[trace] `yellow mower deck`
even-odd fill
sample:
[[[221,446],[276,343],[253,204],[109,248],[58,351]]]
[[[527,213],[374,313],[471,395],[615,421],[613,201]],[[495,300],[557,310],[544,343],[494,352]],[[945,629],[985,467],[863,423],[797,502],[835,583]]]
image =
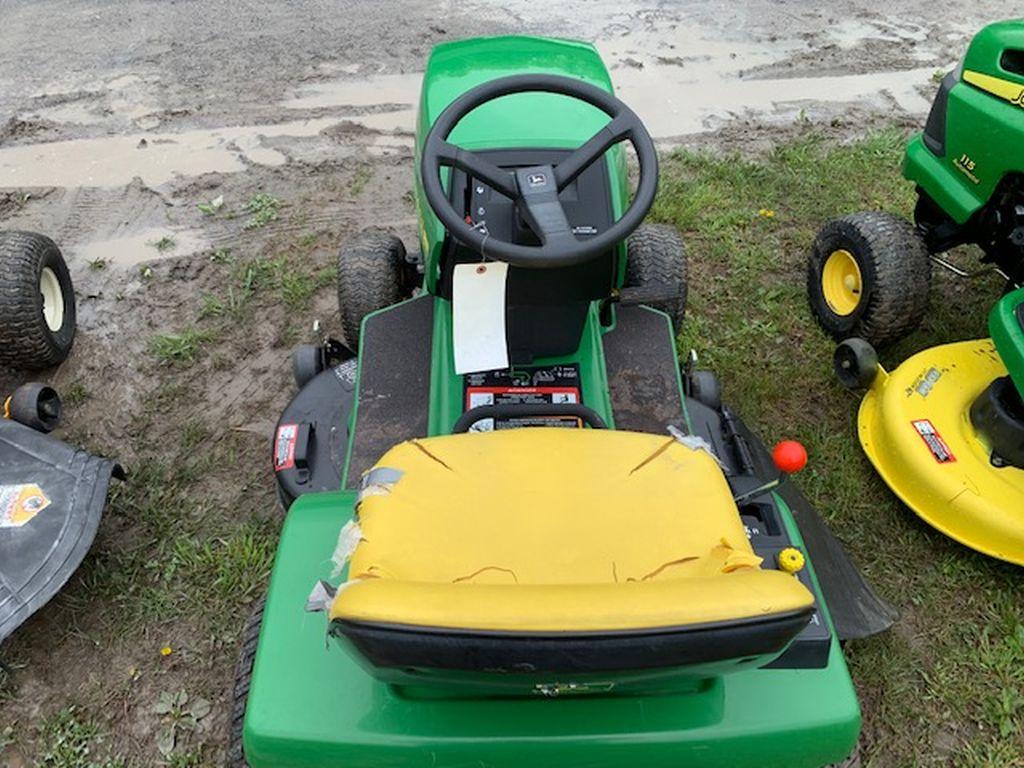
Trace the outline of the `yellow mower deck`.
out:
[[[969,421],[970,405],[992,380],[1007,373],[990,339],[936,346],[911,357],[890,374],[880,369],[861,405],[858,419],[860,440],[871,462],[890,488],[921,518],[948,536],[980,552],[1024,566],[1024,471],[1013,467],[995,468],[990,461],[990,452]]]

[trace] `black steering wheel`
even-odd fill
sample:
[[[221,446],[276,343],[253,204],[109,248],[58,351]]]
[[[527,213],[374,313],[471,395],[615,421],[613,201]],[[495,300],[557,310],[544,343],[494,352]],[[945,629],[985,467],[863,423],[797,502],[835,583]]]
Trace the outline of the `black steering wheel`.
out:
[[[475,87],[451,103],[438,117],[425,139],[421,159],[421,176],[426,199],[449,233],[458,241],[486,257],[520,267],[549,268],[570,266],[590,261],[626,239],[641,223],[653,203],[657,188],[658,168],[654,143],[639,117],[624,103],[601,88],[574,78],[542,74],[524,74],[492,80]],[[513,170],[499,168],[479,154],[455,146],[447,140],[455,126],[474,109],[503,96],[524,92],[546,92],[569,96],[599,108],[612,119],[606,126],[555,166],[539,165]],[[580,239],[573,234],[558,194],[613,145],[629,139],[638,157],[640,172],[639,183],[632,202],[622,217],[604,232]],[[440,180],[441,167],[456,167],[514,201],[524,220],[541,242],[539,246],[521,245],[491,237],[485,229],[468,223],[446,196]]]

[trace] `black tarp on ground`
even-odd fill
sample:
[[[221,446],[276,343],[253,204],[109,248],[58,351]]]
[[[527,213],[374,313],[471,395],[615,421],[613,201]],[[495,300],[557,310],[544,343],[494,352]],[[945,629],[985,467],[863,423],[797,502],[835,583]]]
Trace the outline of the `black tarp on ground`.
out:
[[[0,643],[60,590],[83,560],[94,539],[105,504],[111,475],[120,474],[120,468],[112,461],[96,457],[56,439],[9,420],[0,419],[0,501],[7,499],[7,504],[0,503]],[[11,511],[16,503],[20,512],[12,517]]]

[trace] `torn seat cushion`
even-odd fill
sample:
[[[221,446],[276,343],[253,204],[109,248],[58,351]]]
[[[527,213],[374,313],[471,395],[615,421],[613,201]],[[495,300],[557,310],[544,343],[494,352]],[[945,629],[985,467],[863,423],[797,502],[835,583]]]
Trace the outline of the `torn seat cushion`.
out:
[[[391,449],[376,466],[393,470],[372,474],[357,509],[360,540],[351,558],[348,580],[332,603],[331,620],[350,624],[497,633],[595,633],[742,624],[781,617],[801,616],[790,636],[804,624],[814,598],[796,578],[780,571],[763,569],[748,542],[727,483],[715,459],[704,450],[687,447],[671,437],[618,431],[527,428],[494,432],[462,434],[407,441]]]

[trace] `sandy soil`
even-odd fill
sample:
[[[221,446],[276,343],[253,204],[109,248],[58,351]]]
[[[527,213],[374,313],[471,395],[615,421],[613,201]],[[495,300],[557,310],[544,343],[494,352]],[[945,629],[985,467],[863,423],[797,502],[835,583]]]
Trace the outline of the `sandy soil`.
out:
[[[425,57],[439,41],[480,34],[535,33],[593,40],[607,60],[621,97],[636,108],[660,142],[758,151],[788,137],[798,120],[815,122],[842,139],[882,125],[921,123],[934,88],[933,73],[951,66],[978,25],[1006,13],[1005,4],[983,0],[967,5],[941,0],[894,0],[882,11],[866,0],[848,3],[793,0],[654,2],[597,0],[567,4],[532,2],[405,2],[400,9],[373,0],[338,3],[316,0],[295,4],[246,2],[79,2],[0,0],[0,227],[35,229],[55,237],[70,263],[80,302],[79,337],[73,357],[47,377],[60,387],[79,386],[93,394],[70,411],[69,434],[129,465],[197,415],[233,448],[244,477],[220,473],[223,501],[275,514],[266,447],[277,415],[291,393],[288,348],[316,317],[337,330],[332,291],[320,289],[307,309],[292,313],[267,303],[252,328],[239,328],[188,373],[156,365],[148,349],[153,335],[180,329],[194,320],[201,294],[222,288],[228,272],[209,257],[220,248],[248,258],[291,252],[327,269],[343,237],[367,225],[390,225],[410,244],[416,227],[409,199],[413,110]],[[0,726],[57,711],[68,696],[96,685],[106,669],[134,669],[164,637],[159,627],[145,636],[151,647],[135,652],[90,636],[90,626],[62,627],[54,611],[30,622],[14,641],[16,695],[0,699]],[[229,671],[233,640],[194,674],[214,697],[216,730],[223,729]],[[139,713],[119,736],[128,755],[151,755],[154,721]],[[246,228],[245,203],[260,192],[283,201],[279,218],[260,228]],[[106,690],[110,703],[143,712],[160,685],[153,680],[122,699]],[[106,521],[97,546],[112,548],[131,522],[116,515]],[[154,398],[179,383],[194,399],[153,410]],[[195,205],[221,196],[224,212],[205,216]],[[1,372],[0,391],[19,381],[19,373]],[[168,236],[176,245],[162,254],[152,245]],[[88,602],[88,588],[79,586],[74,597]]]

